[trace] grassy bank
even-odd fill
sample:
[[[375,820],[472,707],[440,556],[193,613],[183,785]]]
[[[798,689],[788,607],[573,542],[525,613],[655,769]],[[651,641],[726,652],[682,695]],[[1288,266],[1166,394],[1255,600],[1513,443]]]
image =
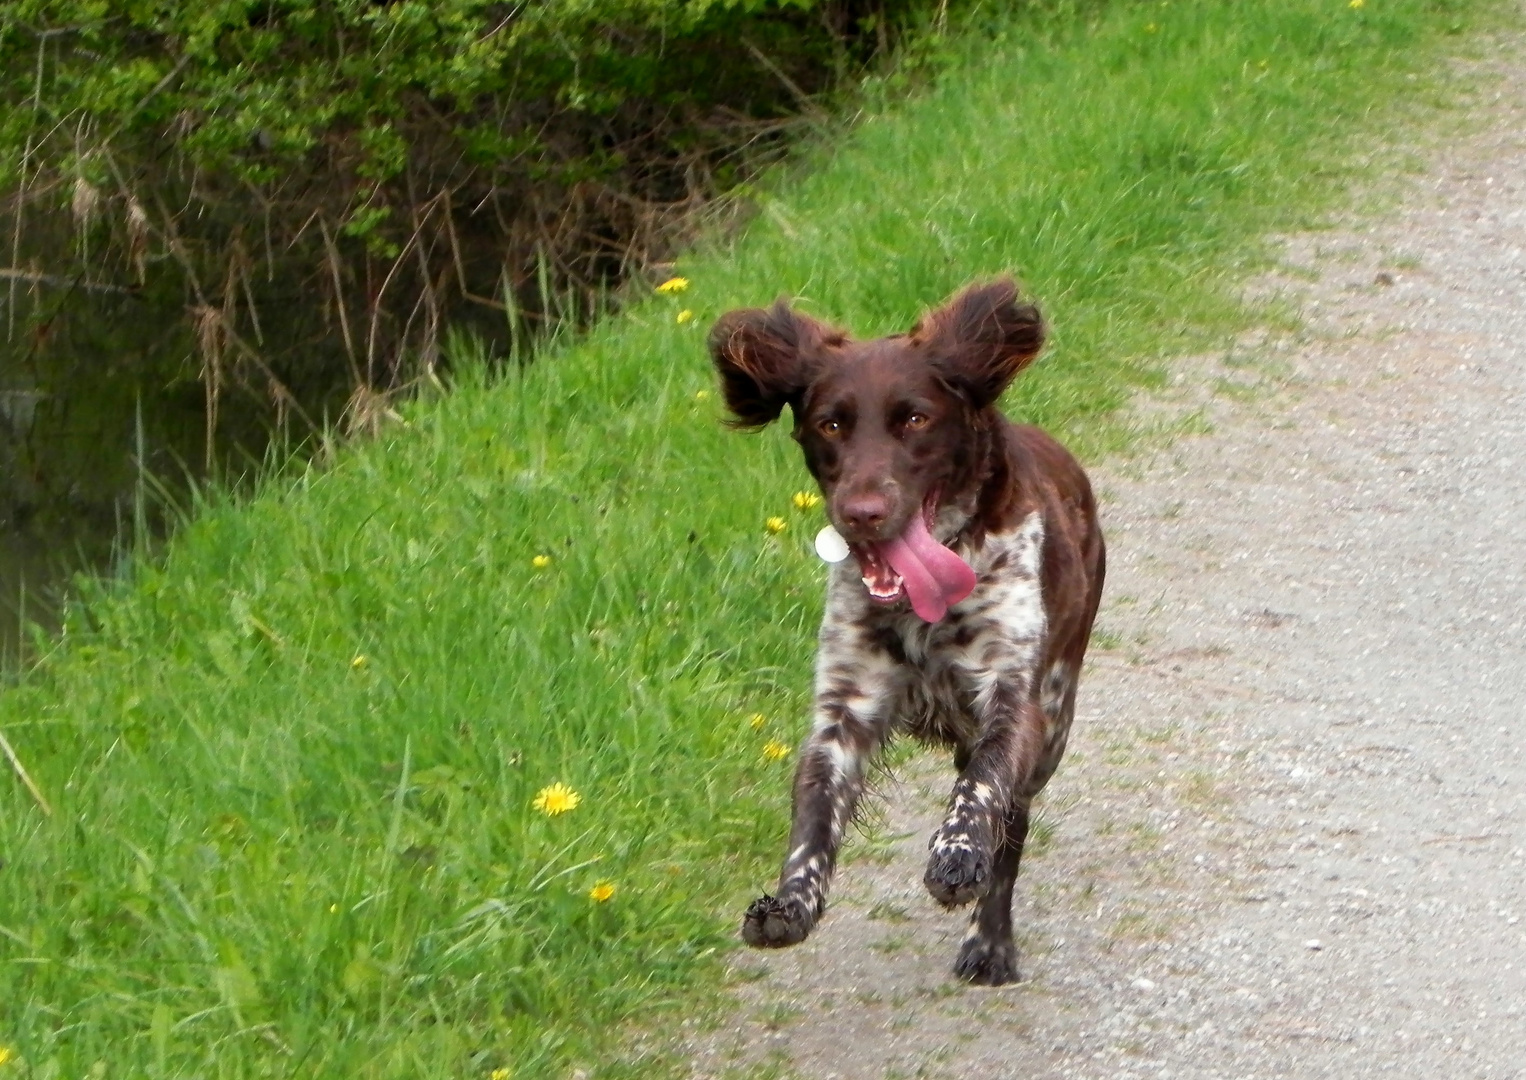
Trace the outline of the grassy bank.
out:
[[[721,430],[701,340],[716,314],[785,293],[864,334],[892,331],[972,277],[1014,269],[1053,319],[1054,347],[1008,398],[1009,411],[1051,426],[1096,455],[1128,435],[1111,416],[1165,356],[1216,341],[1249,319],[1231,294],[1266,229],[1307,224],[1340,197],[1343,155],[1422,97],[1449,42],[1503,5],[1472,2],[1262,0],[1174,4],[1030,4],[954,39],[940,84],[910,103],[872,110],[847,140],[758,196],[764,210],[745,238],[686,262],[687,290],[654,298],[520,375],[494,382],[476,376],[323,470],[273,479],[253,501],[207,505],[162,558],[79,606],[37,670],[0,696],[0,724],[54,808],[46,818],[18,784],[0,783],[0,1036],[21,1076],[563,1076],[577,1063],[608,1077],[661,1075],[675,1063],[643,1054],[638,1034],[706,1001],[741,907],[768,878],[783,832],[790,747],[801,734],[821,573],[807,547],[820,513],[792,505],[802,474],[782,431],[748,438]]]

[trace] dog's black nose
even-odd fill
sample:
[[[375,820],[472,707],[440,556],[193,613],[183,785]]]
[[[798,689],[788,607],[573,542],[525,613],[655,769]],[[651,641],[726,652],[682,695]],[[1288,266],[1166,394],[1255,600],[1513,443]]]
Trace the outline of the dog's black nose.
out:
[[[838,505],[838,514],[842,523],[851,533],[860,535],[873,534],[882,526],[889,515],[890,507],[889,499],[883,495],[871,493],[844,498]]]

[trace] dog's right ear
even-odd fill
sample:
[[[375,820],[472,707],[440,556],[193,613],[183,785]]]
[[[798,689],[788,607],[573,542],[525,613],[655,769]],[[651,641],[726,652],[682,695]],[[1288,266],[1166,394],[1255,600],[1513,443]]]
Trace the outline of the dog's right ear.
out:
[[[808,317],[797,313],[782,298],[769,309],[739,309],[726,313],[714,324],[707,341],[713,362],[721,377],[725,402],[734,416],[733,426],[752,429],[760,428],[778,418],[785,405],[797,406],[809,382],[822,346],[843,343],[843,335]]]

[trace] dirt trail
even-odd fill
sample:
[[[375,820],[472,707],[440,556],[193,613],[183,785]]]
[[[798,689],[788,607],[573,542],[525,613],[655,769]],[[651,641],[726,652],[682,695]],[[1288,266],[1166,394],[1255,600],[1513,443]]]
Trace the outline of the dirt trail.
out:
[[[1313,332],[1302,343],[1244,350],[1184,367],[1177,381],[1183,410],[1208,385],[1213,431],[1147,459],[1096,470],[1111,547],[1109,587],[1068,758],[1049,790],[1038,844],[1019,881],[1017,915],[1026,982],[998,990],[964,988],[948,974],[965,919],[938,911],[920,885],[925,846],[953,777],[946,759],[918,758],[885,791],[885,820],[852,842],[828,918],[804,946],[778,954],[738,954],[739,1012],[721,1031],[694,1032],[697,1078],[739,1075],[768,1061],[799,1077],[1526,1077],[1526,438],[1526,64],[1514,62],[1481,98],[1487,129],[1446,138],[1396,209],[1374,223],[1289,240],[1286,264],[1313,272],[1281,279],[1301,293]]]

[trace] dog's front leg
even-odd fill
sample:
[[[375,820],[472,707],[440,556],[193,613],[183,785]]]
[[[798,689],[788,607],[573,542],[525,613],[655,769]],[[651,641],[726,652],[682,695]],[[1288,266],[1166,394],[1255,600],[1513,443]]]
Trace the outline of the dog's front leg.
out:
[[[923,881],[934,899],[948,907],[959,906],[993,891],[995,900],[1009,902],[1023,837],[1007,835],[1014,825],[1026,833],[1028,786],[1043,750],[1045,731],[1044,715],[1019,687],[1008,688],[988,709],[979,736],[955,784],[946,818],[930,840],[930,858]],[[994,929],[998,920],[986,919]]]
[[[801,749],[794,782],[792,824],[787,855],[782,866],[776,895],[765,895],[748,906],[741,933],[746,943],[759,947],[783,947],[799,943],[808,935],[823,912],[841,841],[863,789],[865,772],[888,729],[890,704],[893,696],[895,664],[876,647],[836,648],[837,638],[829,626],[823,633],[818,663],[813,730]],[[856,636],[844,631],[842,636],[856,640]]]
[[[976,899],[975,909],[955,965],[955,973],[969,982],[998,986],[1018,979],[1017,956],[1011,925],[1012,893],[1028,829],[1032,781],[1046,742],[1045,714],[1022,694],[1021,684],[1009,688],[1004,702],[1000,693],[995,695],[996,707],[988,710],[978,742],[970,749],[952,793],[948,815],[930,840],[931,851],[924,882],[934,899],[950,908]]]

